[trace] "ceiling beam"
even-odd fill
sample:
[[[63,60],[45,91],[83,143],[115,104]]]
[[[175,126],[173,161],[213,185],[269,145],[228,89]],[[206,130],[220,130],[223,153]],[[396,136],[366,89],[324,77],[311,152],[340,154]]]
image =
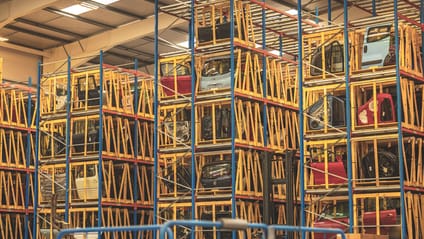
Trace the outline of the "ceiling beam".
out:
[[[61,10],[56,9],[49,7],[42,9],[44,10],[58,15],[67,17],[72,18],[85,23],[97,26],[101,28],[112,29],[116,28],[116,27],[109,25],[96,21],[76,15],[65,12]]]
[[[53,36],[49,35],[39,32],[23,28],[19,27],[9,24],[10,25],[6,25],[4,28],[10,29],[19,32],[24,33],[38,37],[47,39],[51,40],[56,41],[63,44],[64,43],[69,43],[70,41],[63,38]]]
[[[110,30],[62,46],[46,50],[52,56],[44,58],[44,62],[54,62],[64,60],[69,56],[73,58],[72,67],[77,67],[98,55],[101,50],[107,51],[117,45],[154,34],[154,28],[145,26],[154,26],[154,18],[148,18],[143,20],[138,20],[121,26],[115,29]],[[160,31],[168,29],[170,25],[176,25],[184,23],[186,22],[166,14],[159,14],[159,20],[158,27]],[[62,64],[46,64],[45,71],[48,72],[52,72],[58,70],[64,70]]]
[[[66,30],[62,28],[58,28],[41,23],[37,22],[36,22],[22,18],[18,18],[14,20],[17,22],[22,23],[32,26],[47,30],[61,34],[71,36],[77,39],[85,38],[86,36],[73,32]]]
[[[2,28],[6,25],[10,23],[15,19],[29,14],[46,7],[58,1],[59,0],[39,0],[35,1],[21,0],[9,0],[11,1],[0,2],[0,28]]]
[[[8,42],[0,42],[0,47],[4,47],[5,48],[14,50],[29,54],[34,55],[46,57],[50,57],[49,53],[44,51],[27,47],[18,45]]]

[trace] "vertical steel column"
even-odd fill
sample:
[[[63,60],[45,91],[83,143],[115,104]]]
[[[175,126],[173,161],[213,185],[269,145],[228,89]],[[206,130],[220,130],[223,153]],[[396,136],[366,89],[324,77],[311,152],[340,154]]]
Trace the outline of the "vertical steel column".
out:
[[[319,22],[319,8],[317,7],[315,7],[315,23],[318,24]]]
[[[98,223],[97,221],[98,227],[102,227],[102,186],[103,182],[102,165],[103,159],[102,161],[103,141],[103,86],[104,88],[103,81],[103,51],[100,51],[100,67],[99,65],[100,73],[100,77],[99,84],[100,88],[99,101],[99,145],[98,150],[99,148],[98,157],[99,155],[98,164],[98,173],[97,171],[98,179]],[[101,237],[100,231],[97,237]]]
[[[377,16],[376,11],[376,4],[375,0],[372,0],[372,15],[373,17]]]
[[[159,164],[158,159],[158,119],[159,121],[158,114],[158,92],[159,94],[158,87],[158,54],[159,56],[158,47],[158,28],[159,0],[155,0],[154,5],[155,3],[154,14],[154,23],[155,21],[154,28],[154,104],[153,109],[154,107],[154,133],[153,137],[154,157],[154,173],[153,196],[154,201],[153,210],[155,215],[157,213],[157,209],[158,197],[157,199],[158,191],[157,193],[158,188],[157,184],[159,183],[157,179],[158,175],[158,168]],[[157,218],[154,214],[153,220],[153,224],[157,224]],[[153,231],[153,238],[156,238],[156,231]]]
[[[279,56],[282,57],[283,53],[283,41],[282,34],[280,34],[279,37]]]
[[[399,30],[398,7],[398,0],[394,0],[394,17],[395,39],[395,48],[396,70],[396,103],[397,107],[396,111],[397,117],[397,121],[398,145],[399,168],[400,186],[400,202],[401,230],[401,238],[405,239],[407,235],[406,228],[406,217],[404,191],[404,181],[403,146],[402,121],[402,103],[401,99],[400,72],[399,39]]]
[[[271,171],[272,159],[269,152],[265,152],[265,156],[262,160],[267,161],[262,164],[264,172],[270,175],[264,175],[263,184],[264,197],[263,201],[264,215],[264,222],[268,224],[274,223],[270,214],[271,210],[271,206],[273,205],[272,198],[270,194],[272,186],[270,185],[272,180]],[[264,54],[262,57],[262,72],[261,79],[262,77],[263,98],[266,99],[267,97],[267,66],[266,62],[267,58]],[[266,10],[263,6],[261,11],[262,17],[261,21],[262,23],[262,50],[266,51]],[[266,135],[268,135],[267,130],[267,105],[265,101],[263,104],[263,110],[262,114],[263,122],[264,128],[263,126],[264,142],[264,147],[267,147],[267,139]],[[266,0],[262,0],[264,6]]]
[[[236,213],[237,209],[235,197],[236,185],[235,187],[236,175],[236,166],[235,143],[235,112],[235,89],[234,91],[235,84],[234,80],[235,74],[235,66],[234,59],[235,61],[234,52],[234,32],[235,28],[234,23],[234,0],[230,0],[230,23],[231,21],[230,28],[230,66],[231,78],[230,76],[231,82],[231,123],[231,165],[232,171],[231,169],[232,176],[231,174],[232,179],[231,194],[232,196],[231,201],[232,213],[230,217],[235,218]],[[236,238],[236,233],[234,230],[232,233],[232,238]]]
[[[348,25],[348,0],[344,0],[344,52],[345,82],[345,90],[346,98],[345,102],[346,112],[346,124],[347,158],[348,193],[349,211],[349,232],[352,233],[353,231],[353,225],[352,223],[354,218],[353,215],[353,202],[352,179],[352,167],[351,136],[351,113],[350,98],[349,77],[350,73],[349,58],[349,47],[348,49],[349,44]]]
[[[138,61],[137,57],[134,61],[134,88],[133,100],[134,112],[134,128],[133,137],[134,153],[133,176],[133,190],[134,202],[136,205],[138,198],[138,188],[137,184],[138,168],[138,154],[139,150],[138,131],[138,104],[139,100],[138,87],[138,78],[137,74],[138,68]],[[137,209],[134,205],[133,220],[133,225],[138,225],[137,220]],[[133,237],[137,239],[137,232],[133,232]]]
[[[65,152],[66,156],[65,177],[66,177],[65,182],[65,216],[64,220],[67,224],[68,223],[69,217],[69,183],[70,179],[69,181],[70,153],[70,136],[71,132],[70,131],[71,125],[70,120],[71,114],[70,110],[71,106],[71,59],[69,56],[67,59],[67,92],[66,113],[66,135],[65,133],[66,139],[66,147]]]
[[[35,147],[35,161],[34,168],[33,191],[34,189],[33,211],[34,215],[33,216],[33,238],[37,238],[37,225],[38,225],[37,221],[38,213],[37,214],[38,206],[38,177],[39,155],[39,148],[40,126],[40,111],[41,79],[41,68],[42,66],[40,61],[38,64],[38,69],[37,90],[36,115],[36,126]]]
[[[421,53],[423,57],[424,55],[424,1],[421,0],[420,3],[420,16],[421,32],[421,39],[422,43],[421,48]],[[424,69],[424,60],[422,63],[422,69]]]
[[[261,75],[263,82],[263,98],[266,99],[267,97],[267,68],[266,59],[267,59],[265,55],[263,55],[262,60],[263,61],[262,65],[262,77]],[[262,9],[262,50],[266,51],[266,10],[263,6]],[[268,104],[264,103],[263,108],[263,122],[264,128],[263,126],[264,132],[264,145],[266,148],[267,144],[267,139],[266,135],[268,135],[266,126],[267,124],[267,105]],[[265,0],[262,0],[265,6]]]
[[[328,7],[327,12],[328,16],[327,17],[328,21],[328,25],[331,25],[332,17],[332,11],[331,0],[328,0]]]
[[[191,201],[192,205],[191,209],[192,211],[191,215],[191,219],[196,220],[195,210],[196,212],[196,202],[195,198],[196,184],[196,174],[193,172],[196,172],[195,143],[196,134],[195,129],[195,88],[196,84],[195,77],[196,77],[195,70],[195,63],[194,34],[195,28],[194,30],[195,22],[195,0],[191,0],[191,16],[189,26],[189,46],[191,53],[191,113],[191,170],[192,174],[191,175]],[[195,239],[195,233],[191,233],[191,239]],[[196,231],[194,227],[191,227],[192,231]]]
[[[32,100],[31,93],[29,90],[28,94],[27,115],[27,122],[28,120],[27,128],[28,126],[27,135],[26,157],[26,168],[27,170],[30,168],[31,152],[31,138],[32,134],[30,129],[31,127],[32,114],[31,111],[31,102]],[[29,237],[29,230],[28,226],[29,220],[29,216],[27,211],[29,206],[29,199],[30,201],[29,194],[30,174],[28,170],[25,174],[26,175],[25,192],[25,212],[26,210],[25,216],[24,237],[24,239],[28,239]],[[28,87],[32,87],[32,79],[33,78],[29,77],[28,82]]]
[[[297,17],[298,23],[298,73],[299,109],[299,135],[300,167],[300,226],[305,226],[305,188],[304,161],[304,127],[303,94],[303,41],[302,18],[302,0],[297,0],[297,7],[298,13]],[[305,239],[305,233],[303,230],[301,233],[301,238]]]

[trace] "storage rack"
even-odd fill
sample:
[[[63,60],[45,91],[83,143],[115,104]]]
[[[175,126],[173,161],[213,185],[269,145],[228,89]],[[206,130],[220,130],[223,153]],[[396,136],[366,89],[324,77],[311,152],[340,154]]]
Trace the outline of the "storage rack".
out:
[[[298,146],[299,125],[297,117],[298,105],[298,94],[296,62],[291,56],[287,57],[273,51],[283,52],[282,45],[290,45],[295,39],[288,37],[292,32],[285,33],[275,21],[282,21],[295,26],[297,18],[257,1],[217,1],[211,4],[205,1],[193,3],[188,1],[161,7],[161,11],[190,21],[190,48],[183,56],[168,56],[156,61],[155,69],[162,71],[162,78],[156,71],[155,78],[159,96],[164,78],[168,80],[169,75],[173,75],[172,83],[184,78],[175,71],[163,77],[163,64],[173,62],[177,59],[188,59],[191,64],[191,93],[171,97],[158,97],[159,112],[155,131],[158,144],[156,159],[159,177],[156,179],[158,199],[155,203],[159,223],[165,220],[188,218],[217,220],[221,217],[233,217],[242,218],[252,222],[285,223],[297,216],[298,207],[292,210],[290,220],[286,216],[285,211],[289,209],[286,185],[282,184],[286,178],[284,170],[287,164],[285,157],[286,150],[296,150]],[[224,187],[210,186],[203,180],[205,168],[218,162],[231,163],[231,178]],[[219,75],[228,74],[227,80],[222,87],[208,86],[206,78],[215,75],[203,69],[208,65],[216,64],[215,69],[221,68]],[[190,140],[184,141],[174,128],[182,121],[190,134]],[[216,31],[218,23],[223,28],[235,29],[231,36],[223,37]],[[274,184],[268,193],[263,190],[266,186],[263,182],[270,174]],[[163,121],[172,122],[174,129],[164,135]],[[207,231],[195,231],[196,235],[214,239],[218,234],[209,235]],[[174,228],[175,233],[192,233],[193,228],[189,229]],[[310,21],[304,21],[305,28],[310,28],[316,25]],[[291,198],[299,200],[299,187]],[[294,55],[294,48],[287,47],[283,50]],[[299,183],[298,171],[291,180]],[[268,43],[269,36],[278,41]],[[206,40],[202,39],[202,34],[211,36]],[[256,233],[250,231],[247,237],[251,237]],[[294,166],[299,162],[292,158]],[[175,172],[185,172],[183,176]]]
[[[30,186],[33,180],[34,164],[34,136],[35,132],[34,117],[34,98],[32,97],[35,91],[31,86],[31,78],[28,86],[19,83],[3,82],[2,73],[2,60],[0,57],[0,159],[1,157],[0,166],[0,237],[5,238],[33,238],[31,231],[29,229],[33,224],[32,216],[33,198],[34,189]]]
[[[305,120],[300,147],[306,157],[301,162],[303,170],[300,178],[306,181],[302,184],[301,194],[307,195],[301,204],[308,213],[301,215],[301,225],[318,226],[324,221],[328,225],[345,229],[352,233],[389,234],[403,238],[418,238],[423,236],[421,230],[415,224],[422,225],[422,220],[416,212],[420,207],[422,187],[417,176],[422,167],[417,164],[423,160],[419,153],[422,143],[421,110],[418,110],[422,101],[421,93],[423,74],[422,51],[422,30],[423,16],[419,14],[423,1],[357,1],[354,6],[374,16],[356,21],[349,21],[347,1],[344,1],[344,24],[340,27],[333,25],[319,31],[310,31],[306,34],[299,33],[303,40],[298,43],[305,48],[300,55],[304,64],[298,66],[305,76],[300,78],[303,88],[300,107]],[[394,61],[387,66],[361,69],[361,59],[365,52],[363,46],[368,43],[370,31],[366,31],[367,27],[383,25],[391,25],[391,32],[385,39],[393,39],[392,43]],[[323,63],[327,60],[323,54],[334,40],[340,41],[344,58],[338,69],[322,67],[314,69],[310,66],[314,53],[319,52]],[[319,99],[324,113],[318,117],[311,117],[311,112],[317,109]],[[327,207],[334,211],[328,214],[331,218],[323,217],[323,210]],[[339,112],[344,104],[344,113],[329,115],[328,111]],[[388,107],[382,110],[383,100]],[[384,110],[386,119],[379,114]],[[368,220],[373,214],[376,219]],[[341,98],[343,103],[336,104]],[[340,123],[340,116],[344,117]]]
[[[153,81],[151,77],[138,71],[104,64],[100,53],[100,65],[86,68],[70,69],[71,59],[64,61],[68,68],[67,72],[60,72],[40,74],[38,87],[39,116],[36,121],[38,131],[39,151],[37,155],[35,173],[39,176],[34,183],[35,206],[34,210],[36,223],[32,229],[37,238],[53,238],[62,228],[106,226],[124,226],[144,224],[152,224],[153,216],[152,206],[153,168],[152,148],[153,110],[152,94],[153,90]],[[118,232],[101,235],[105,238],[151,238],[152,233],[140,233]],[[137,61],[133,66],[137,70]]]

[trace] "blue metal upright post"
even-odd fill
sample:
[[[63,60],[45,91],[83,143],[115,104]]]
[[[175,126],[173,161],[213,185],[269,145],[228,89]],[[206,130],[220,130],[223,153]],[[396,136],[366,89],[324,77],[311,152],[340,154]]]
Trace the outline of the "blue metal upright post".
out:
[[[139,99],[138,88],[138,78],[137,74],[138,68],[138,61],[137,57],[134,61],[134,87],[133,85],[134,91],[133,97],[134,122],[133,141],[134,149],[134,153],[133,176],[133,191],[134,201],[133,201],[136,205],[138,198],[138,188],[137,184],[138,174],[138,154],[139,150],[138,131],[138,118],[136,117],[138,113],[138,103]],[[133,224],[136,225],[138,224],[137,209],[138,208],[134,207],[133,218]],[[138,238],[136,236],[137,232],[133,232],[133,238]]]
[[[282,57],[283,53],[283,41],[282,34],[280,34],[279,37],[279,56]]]
[[[331,25],[332,19],[332,11],[331,0],[328,0],[328,4],[327,8],[328,6],[327,13],[328,25]]]
[[[395,41],[395,48],[396,70],[396,104],[397,108],[396,111],[397,117],[398,149],[399,166],[400,188],[400,200],[401,232],[401,238],[405,239],[407,234],[406,233],[406,217],[404,191],[404,181],[403,146],[402,120],[402,111],[401,90],[400,72],[399,39],[399,30],[398,7],[398,0],[394,0],[394,19]]]
[[[234,33],[235,28],[234,24],[234,0],[230,0],[230,23],[231,21],[230,28],[230,59],[231,85],[230,83],[231,89],[231,165],[232,171],[231,169],[232,176],[231,174],[232,179],[231,194],[232,196],[231,201],[232,213],[230,217],[235,218],[237,207],[235,198],[236,184],[235,186],[236,174],[236,166],[235,143],[235,96],[235,84],[234,80],[235,74],[234,39],[235,34]],[[233,231],[232,238],[236,238],[236,232]]]
[[[31,137],[32,135],[30,129],[32,124],[31,120],[32,120],[31,106],[32,98],[30,90],[28,93],[27,115],[27,126],[28,128],[27,133],[26,154],[26,167],[27,171],[30,167],[31,155]],[[30,197],[29,199],[29,194],[30,188],[29,190],[30,180],[30,174],[28,171],[24,174],[26,175],[25,192],[25,218],[24,235],[24,239],[28,239],[29,237],[29,229],[28,227],[29,219],[28,210]],[[28,82],[28,87],[32,87],[32,79],[33,78],[29,77]]]
[[[263,98],[266,99],[267,97],[267,89],[268,91],[267,84],[267,59],[265,55],[263,55],[262,60],[262,70],[263,90]],[[262,50],[266,50],[266,9],[262,7]],[[263,126],[264,124],[263,130],[263,134],[264,136],[268,135],[268,128],[266,127],[267,123],[267,105],[265,102],[263,106],[263,111],[262,115],[263,119]],[[267,137],[264,137],[264,145],[266,148],[267,144]],[[262,1],[265,5],[266,0],[262,0]],[[282,44],[281,42],[280,40],[280,44]]]
[[[102,195],[103,178],[102,167],[103,159],[102,161],[103,141],[103,89],[104,85],[103,80],[104,75],[103,72],[103,51],[100,51],[100,60],[99,64],[100,64],[99,68],[100,72],[99,87],[100,85],[99,104],[99,142],[98,151],[99,149],[98,155],[99,159],[98,160],[98,173],[97,171],[98,179],[98,223],[97,221],[98,227],[102,226]],[[101,237],[101,235],[99,232],[98,236]]]
[[[158,165],[159,167],[158,158],[158,118],[159,120],[158,113],[158,93],[159,95],[158,86],[158,54],[159,56],[158,47],[158,28],[159,0],[155,0],[154,16],[155,20],[154,29],[154,84],[154,127],[153,144],[154,150],[153,148],[154,156],[154,173],[153,196],[154,202],[153,209],[155,214],[157,213],[158,194],[157,189],[158,191],[158,179],[157,181],[158,173]],[[155,216],[153,218],[153,224],[157,224],[157,217]],[[153,238],[156,238],[156,233],[154,230],[153,234]]]
[[[38,63],[38,68],[37,91],[36,114],[36,125],[35,148],[35,159],[34,168],[33,191],[34,189],[33,211],[34,215],[33,216],[33,238],[37,238],[37,228],[38,224],[37,222],[38,212],[37,214],[38,206],[38,177],[39,155],[39,148],[40,126],[40,107],[41,85],[41,63],[42,62]]]
[[[423,31],[424,23],[424,1],[422,0],[420,2],[420,16],[421,32],[421,44],[422,42],[421,49],[421,53],[423,57],[424,55],[424,29]],[[424,60],[422,63],[422,69],[424,69]]]
[[[345,103],[346,111],[345,109],[346,115],[346,134],[347,160],[348,192],[349,214],[349,232],[352,233],[353,231],[353,201],[352,178],[352,164],[351,141],[351,115],[350,96],[349,77],[350,73],[349,58],[349,47],[348,49],[349,44],[348,25],[348,4],[347,0],[344,0],[344,53],[345,83],[345,90],[346,98]]]
[[[372,0],[372,15],[374,18],[377,14],[376,13],[376,1],[374,0]]]
[[[318,24],[319,22],[319,9],[317,6],[315,9],[315,23]]]
[[[191,0],[191,17],[189,27],[190,27],[189,32],[189,45],[191,53],[191,95],[191,172],[192,172],[196,172],[195,145],[196,132],[195,131],[195,92],[196,86],[195,88],[196,83],[195,79],[196,77],[195,70],[195,59],[194,38],[195,14],[194,10],[195,4],[195,0]],[[196,202],[195,198],[196,184],[196,174],[192,173],[191,178],[191,204],[192,202],[191,211],[192,209],[191,217],[194,221],[196,218],[195,212],[196,210]],[[191,233],[191,239],[195,239],[195,233]]]
[[[303,48],[302,11],[302,0],[298,0],[297,6],[298,14],[297,13],[298,21],[298,60],[297,58],[298,64],[298,82],[299,100],[298,98],[299,104],[299,136],[300,170],[300,226],[305,226],[305,183],[304,176],[305,178],[304,171],[304,141],[303,143],[304,137],[304,127],[303,94]],[[301,233],[301,238],[305,239],[305,233],[303,230]]]
[[[65,185],[65,215],[64,220],[67,224],[68,223],[69,215],[69,182],[70,154],[70,137],[71,131],[70,133],[71,122],[70,124],[71,118],[71,111],[70,113],[71,105],[71,59],[72,58],[68,57],[67,62],[67,93],[66,112],[67,110],[66,117],[66,146],[65,151],[66,155],[65,178],[66,176]]]

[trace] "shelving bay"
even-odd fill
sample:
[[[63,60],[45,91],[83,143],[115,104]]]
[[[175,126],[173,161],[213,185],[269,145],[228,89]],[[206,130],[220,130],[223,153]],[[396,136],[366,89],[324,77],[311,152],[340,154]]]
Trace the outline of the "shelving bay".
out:
[[[241,1],[234,1],[234,14],[232,19],[230,2],[223,1],[210,4],[199,2],[193,7],[194,20],[195,55],[185,53],[175,56],[168,55],[159,59],[157,67],[161,69],[161,77],[156,80],[168,95],[158,99],[159,111],[157,135],[159,140],[158,169],[158,193],[157,208],[158,222],[174,219],[208,219],[217,220],[222,217],[233,217],[245,219],[251,222],[275,222],[291,224],[299,215],[286,217],[286,211],[297,212],[299,209],[292,200],[299,199],[299,187],[294,187],[294,192],[291,197],[286,196],[286,191],[290,189],[284,183],[287,171],[294,172],[289,179],[294,184],[299,183],[298,173],[299,167],[296,156],[286,159],[286,150],[296,150],[298,146],[298,92],[296,63],[293,59],[279,56],[266,46],[263,50],[258,44],[258,38],[261,34],[254,19],[258,17],[261,3]],[[198,238],[216,238],[218,234],[207,229],[173,228],[177,235],[190,235],[194,230]],[[191,19],[185,2],[160,8],[164,12],[187,19]],[[234,44],[231,46],[229,36],[231,18],[235,23]],[[190,88],[176,88],[182,82],[191,82]],[[246,234],[249,239],[260,232],[250,232]],[[195,70],[182,72],[181,68],[190,67]],[[291,170],[285,170],[288,166],[288,159],[292,162]],[[168,88],[174,88],[177,93],[170,93]],[[228,232],[221,232],[221,236],[228,235]],[[268,187],[267,181],[274,185]],[[276,11],[271,8],[266,11]],[[282,16],[292,20],[289,16]]]
[[[305,121],[304,148],[305,192],[306,222],[308,226],[341,228],[356,233],[389,234],[391,238],[414,238],[422,236],[419,228],[407,225],[421,222],[420,216],[412,209],[419,209],[420,198],[413,195],[421,191],[421,186],[415,182],[419,163],[422,159],[419,149],[423,134],[421,124],[421,91],[423,71],[422,55],[421,24],[417,23],[418,15],[409,8],[418,6],[420,2],[400,1],[396,15],[377,16],[387,10],[389,5],[393,7],[393,2],[384,1],[375,5],[375,17],[349,22],[348,31],[338,30],[319,31],[304,35],[306,61],[303,65],[304,73],[303,85]],[[356,7],[365,8],[368,1],[362,1]],[[400,51],[394,49],[398,41]],[[349,62],[348,75],[345,65]],[[349,42],[348,50],[344,45]],[[378,48],[380,52],[372,51]],[[320,238],[324,235],[314,235]],[[416,217],[414,222],[412,216]]]
[[[34,162],[35,157],[34,146],[35,127],[34,126],[34,90],[24,85],[3,82],[2,77],[2,60],[0,57],[0,154],[0,227],[0,237],[5,238],[32,238],[31,230],[27,229],[33,225],[32,214],[34,190],[31,183],[33,182]]]
[[[75,69],[66,73],[44,74],[40,80],[40,151],[37,171],[39,176],[36,193],[37,201],[38,228],[34,228],[39,238],[50,238],[63,228],[106,226],[125,226],[152,223],[153,213],[153,166],[152,137],[153,123],[152,78],[139,72],[103,64],[87,69]],[[151,233],[105,233],[104,238],[133,238],[141,236],[152,237]]]

